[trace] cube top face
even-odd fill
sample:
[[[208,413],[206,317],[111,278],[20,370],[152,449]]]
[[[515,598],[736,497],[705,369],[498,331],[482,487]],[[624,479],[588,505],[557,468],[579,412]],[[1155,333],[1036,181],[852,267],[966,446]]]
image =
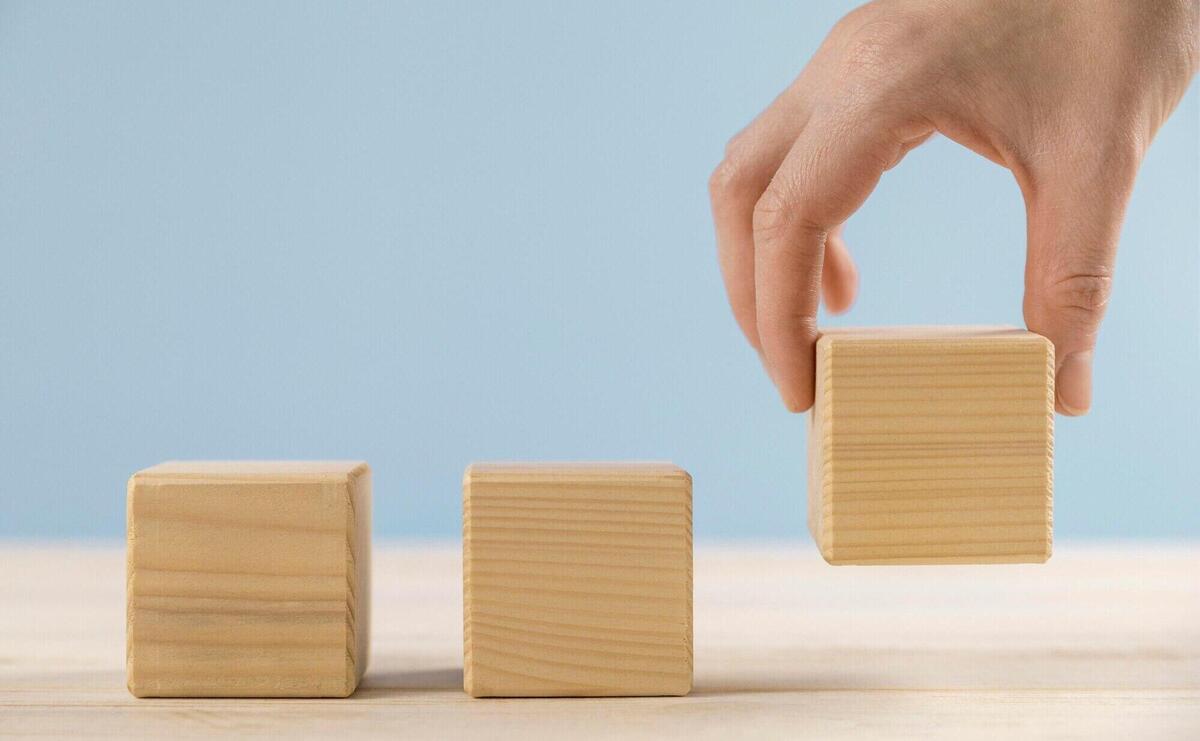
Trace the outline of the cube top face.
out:
[[[127,675],[130,692],[139,697],[341,697],[353,692],[365,668],[369,625],[370,471],[364,462],[171,462],[140,471],[129,480],[127,505]]]
[[[369,466],[363,461],[167,461],[135,473],[134,480],[142,481],[191,478],[213,481],[305,481],[315,483],[330,481],[345,481],[350,478],[369,473]]]
[[[891,342],[907,345],[924,342],[952,344],[958,342],[971,344],[978,347],[990,343],[1010,344],[1014,343],[1037,344],[1048,343],[1046,339],[1034,333],[1007,325],[933,325],[915,326],[851,327],[823,329],[820,338],[828,344],[836,343],[843,346],[859,343],[882,343]]]
[[[464,475],[464,690],[476,697],[687,695],[692,684],[692,584],[691,477],[671,464],[474,464]]]
[[[658,482],[684,484],[690,489],[691,478],[687,472],[672,463],[648,461],[641,462],[483,462],[470,464],[464,475],[464,485],[474,481],[479,483],[512,481],[559,482],[570,484],[581,484],[610,482],[637,486],[654,485]]]
[[[1008,327],[896,327],[825,332],[817,344],[816,396],[810,422],[809,463],[809,525],[825,559],[834,564],[1045,562],[1052,549],[1054,359],[1052,343],[1037,334]]]

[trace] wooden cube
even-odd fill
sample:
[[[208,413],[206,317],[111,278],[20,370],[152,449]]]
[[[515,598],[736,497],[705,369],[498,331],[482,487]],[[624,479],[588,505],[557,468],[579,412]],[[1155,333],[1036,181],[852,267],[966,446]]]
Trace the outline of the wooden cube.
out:
[[[474,697],[687,695],[692,685],[692,577],[691,478],[684,470],[670,464],[473,464],[464,475],[464,689]]]
[[[353,693],[365,669],[368,643],[370,522],[370,470],[363,462],[168,462],[136,473],[129,481],[127,505],[127,678],[129,691],[137,697],[343,697]]]
[[[1004,327],[900,327],[826,331],[816,345],[816,392],[809,433],[809,526],[824,558],[831,564],[1040,563],[1049,558],[1052,546],[1054,359],[1052,343],[1035,333]]]

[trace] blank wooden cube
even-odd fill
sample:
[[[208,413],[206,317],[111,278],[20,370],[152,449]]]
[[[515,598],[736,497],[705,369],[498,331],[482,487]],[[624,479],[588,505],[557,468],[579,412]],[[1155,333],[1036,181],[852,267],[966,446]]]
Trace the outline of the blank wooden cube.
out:
[[[1054,359],[1052,343],[1039,335],[1019,329],[998,327],[898,327],[826,331],[816,345],[816,392],[809,434],[809,526],[824,558],[831,564],[1039,563],[1049,558],[1052,546]]]
[[[129,481],[127,507],[127,679],[130,692],[139,697],[344,697],[354,692],[366,666],[368,640],[370,523],[370,470],[363,462],[168,462],[136,473]]]
[[[684,470],[670,464],[473,464],[464,475],[464,688],[474,697],[687,695],[692,685],[692,579],[691,478]]]

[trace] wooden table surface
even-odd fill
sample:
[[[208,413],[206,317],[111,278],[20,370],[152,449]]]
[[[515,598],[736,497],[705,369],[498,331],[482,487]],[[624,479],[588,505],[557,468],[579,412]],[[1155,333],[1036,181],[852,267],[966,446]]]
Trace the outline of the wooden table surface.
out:
[[[346,700],[138,700],[126,693],[124,672],[124,553],[121,545],[60,545],[0,542],[0,736],[210,737],[214,735],[356,737],[658,737],[961,738],[965,737],[1200,738],[1200,545],[1059,545],[1049,564],[1037,566],[829,567],[807,546],[697,545],[695,563],[695,692],[685,698],[474,700],[462,693],[460,548],[454,543],[376,545],[372,645],[367,677],[356,695]]]

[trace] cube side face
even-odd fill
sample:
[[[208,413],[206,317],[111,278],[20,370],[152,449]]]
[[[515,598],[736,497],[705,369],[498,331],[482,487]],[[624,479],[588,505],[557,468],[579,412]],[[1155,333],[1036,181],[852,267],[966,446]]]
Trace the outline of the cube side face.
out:
[[[669,476],[612,467],[606,475],[573,477],[569,471],[495,476],[468,471],[464,481],[464,690],[474,697],[625,696],[685,695],[691,690],[693,665],[691,479],[678,468]]]
[[[369,567],[362,557],[369,545],[369,527],[360,531],[364,516],[369,518],[369,477],[356,493],[349,478],[306,481],[239,480],[193,477],[182,479],[138,474],[131,480],[128,491],[127,594],[127,676],[130,692],[139,697],[343,697],[355,690],[365,656],[364,596],[369,589]]]
[[[832,454],[832,438],[829,434],[830,404],[832,397],[832,381],[830,372],[832,356],[828,338],[822,338],[817,342],[814,404],[810,416],[808,435],[808,524],[810,532],[823,558],[830,562],[832,543],[830,482],[826,477],[832,467],[826,465]]]
[[[1036,334],[1013,330],[999,335],[904,338],[823,337],[818,352],[822,428],[818,439],[822,452],[819,543],[825,560],[835,564],[1040,563],[1049,557],[1052,546],[1053,434],[1053,345]]]
[[[372,476],[369,468],[364,463],[351,473],[348,480],[348,503],[350,511],[347,518],[346,572],[348,581],[347,595],[346,695],[354,691],[364,675],[368,664],[370,639],[372,578],[371,561],[372,497]]]

